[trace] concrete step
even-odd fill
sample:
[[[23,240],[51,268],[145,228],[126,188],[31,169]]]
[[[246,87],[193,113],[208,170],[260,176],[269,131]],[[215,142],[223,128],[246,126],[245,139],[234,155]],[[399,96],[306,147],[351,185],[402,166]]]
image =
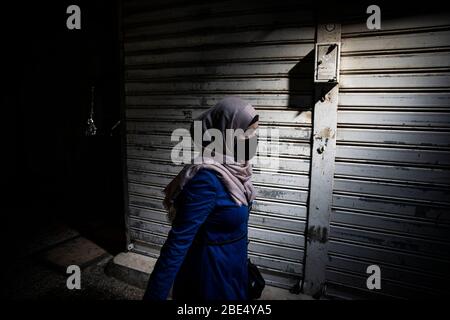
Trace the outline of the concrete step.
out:
[[[156,259],[151,257],[131,252],[124,252],[117,255],[112,259],[110,261],[105,269],[105,271],[108,275],[140,288],[145,289],[150,275],[156,262]],[[281,288],[266,285],[261,297],[259,300],[312,300],[313,298],[309,296],[301,294],[292,294],[288,290]]]
[[[108,264],[105,269],[105,273],[108,275],[135,286],[142,289],[145,289],[150,275],[156,262],[157,259],[146,256],[131,252],[122,252],[115,256]]]

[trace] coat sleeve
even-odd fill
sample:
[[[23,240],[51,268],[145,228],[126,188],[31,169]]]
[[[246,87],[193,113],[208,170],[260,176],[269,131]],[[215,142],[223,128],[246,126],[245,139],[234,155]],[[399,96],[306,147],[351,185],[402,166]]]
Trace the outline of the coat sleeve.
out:
[[[214,174],[206,170],[202,169],[188,182],[180,195],[182,197],[177,206],[177,213],[167,238],[161,249],[160,255],[151,274],[143,300],[166,300],[171,287],[188,250],[192,243],[199,228],[204,222],[209,214],[213,211],[216,201],[217,186]]]

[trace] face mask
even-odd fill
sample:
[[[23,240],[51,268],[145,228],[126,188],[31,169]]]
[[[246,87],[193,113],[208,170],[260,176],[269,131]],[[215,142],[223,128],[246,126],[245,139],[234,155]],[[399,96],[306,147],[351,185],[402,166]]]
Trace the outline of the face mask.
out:
[[[253,158],[256,154],[257,145],[258,143],[258,139],[257,135],[252,135],[254,136],[243,138],[245,139],[238,139],[236,136],[234,139],[234,157],[236,162],[248,161]]]

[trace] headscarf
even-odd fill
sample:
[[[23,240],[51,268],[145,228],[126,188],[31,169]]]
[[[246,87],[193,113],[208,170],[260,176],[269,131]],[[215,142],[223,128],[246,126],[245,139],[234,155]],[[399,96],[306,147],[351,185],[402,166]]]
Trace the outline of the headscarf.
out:
[[[251,181],[252,171],[252,167],[249,161],[239,162],[235,160],[235,157],[230,157],[224,149],[221,156],[224,158],[219,162],[216,157],[206,157],[201,154],[195,159],[193,164],[187,164],[173,180],[164,188],[165,197],[163,204],[169,213],[168,217],[172,222],[176,214],[176,209],[174,205],[176,198],[182,190],[185,185],[193,178],[200,169],[209,169],[215,171],[229,193],[234,202],[240,206],[247,205],[255,199],[255,191]],[[258,119],[256,112],[250,103],[236,97],[229,97],[219,101],[216,105],[200,115],[200,116],[193,121],[201,121],[202,127],[202,134],[209,129],[214,128],[220,131],[224,140],[223,145],[225,149],[229,148],[229,141],[226,141],[226,129],[231,129],[235,130],[240,129],[244,131],[253,123]],[[194,128],[194,123],[191,124],[191,136],[193,136]],[[202,143],[202,149],[206,145]]]

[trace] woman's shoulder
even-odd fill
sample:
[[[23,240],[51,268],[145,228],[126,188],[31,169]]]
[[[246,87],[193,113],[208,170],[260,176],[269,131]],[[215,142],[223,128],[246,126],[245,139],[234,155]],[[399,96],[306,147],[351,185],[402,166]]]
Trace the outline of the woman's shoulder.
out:
[[[209,168],[200,168],[194,176],[189,182],[185,189],[189,193],[206,194],[204,193],[211,194],[211,193],[215,194],[216,199],[227,199],[232,201],[225,185],[222,181],[219,174],[216,170]]]
[[[219,190],[218,185],[217,177],[213,171],[205,168],[200,168],[197,172],[186,184],[182,189],[179,196],[177,198],[177,202],[182,201],[187,198],[191,200],[198,199],[198,200],[212,197],[216,197]]]
[[[220,181],[215,171],[211,169],[205,168],[200,168],[196,173],[188,182],[186,186],[187,187],[207,187],[216,189],[220,184]]]
[[[194,176],[192,179],[193,180],[199,180],[207,182],[211,184],[217,185],[220,182],[216,172],[212,169],[206,168],[202,168],[198,170],[198,171]]]
[[[213,169],[207,168],[201,168],[195,175],[192,179],[191,182],[194,184],[199,185],[199,184],[203,186],[208,188],[213,189],[218,193],[220,194],[224,192],[225,192],[225,187],[219,176],[219,173]]]

